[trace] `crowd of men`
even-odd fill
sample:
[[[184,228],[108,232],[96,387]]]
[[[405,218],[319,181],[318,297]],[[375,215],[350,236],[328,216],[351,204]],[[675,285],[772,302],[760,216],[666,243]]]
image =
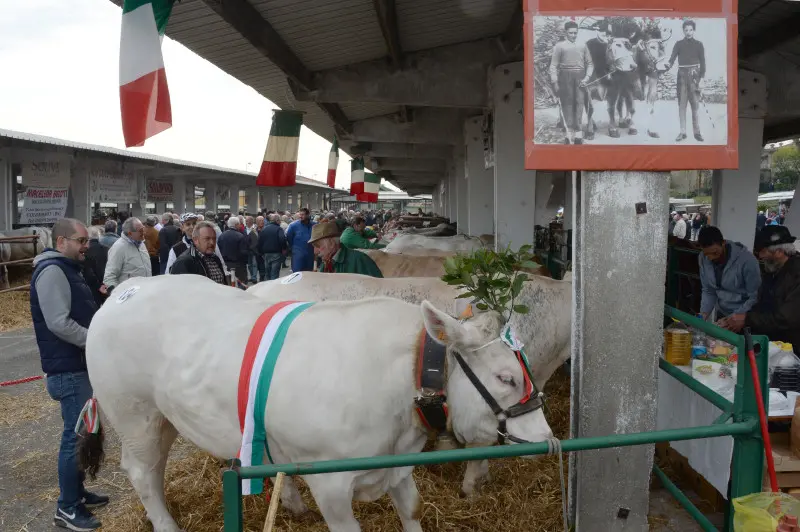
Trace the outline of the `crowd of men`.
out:
[[[225,215],[167,212],[159,216],[152,215],[143,220],[123,216],[99,220],[89,227],[74,219],[59,219],[52,228],[53,248],[45,250],[34,259],[30,301],[33,322],[48,394],[60,404],[64,424],[58,459],[59,496],[53,524],[73,530],[94,530],[102,526],[90,510],[108,503],[109,497],[87,491],[78,463],[76,426],[84,405],[93,394],[86,367],[85,350],[88,328],[94,314],[120,283],[131,278],[187,274],[202,275],[217,283],[245,287],[261,281],[277,279],[289,257],[293,271],[317,271],[331,273],[355,273],[383,277],[376,263],[357,249],[379,247],[380,230],[392,217],[392,212],[321,212],[314,215],[304,207],[293,215],[285,212],[266,212],[256,215]]]

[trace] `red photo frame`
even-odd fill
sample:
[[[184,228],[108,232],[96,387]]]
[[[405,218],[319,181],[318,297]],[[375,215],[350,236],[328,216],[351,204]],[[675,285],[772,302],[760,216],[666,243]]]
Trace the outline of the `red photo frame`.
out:
[[[737,55],[738,24],[736,0],[673,0],[668,2],[651,0],[615,0],[611,2],[600,0],[525,0],[524,42],[525,62],[524,104],[525,168],[533,170],[596,170],[655,171],[738,168],[738,78]],[[727,38],[727,133],[726,144],[708,145],[682,145],[677,143],[660,145],[644,144],[551,144],[534,142],[536,123],[534,116],[534,86],[536,82],[534,71],[534,17],[550,16],[577,17],[625,17],[684,18],[701,19],[705,18],[724,19],[726,23],[725,33]]]

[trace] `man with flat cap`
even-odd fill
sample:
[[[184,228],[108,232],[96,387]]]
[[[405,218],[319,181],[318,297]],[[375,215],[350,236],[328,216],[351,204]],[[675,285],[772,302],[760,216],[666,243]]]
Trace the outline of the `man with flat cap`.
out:
[[[331,273],[353,273],[382,278],[382,273],[374,261],[367,255],[359,251],[341,246],[338,227],[333,223],[322,223],[312,226],[311,237],[308,243],[313,245],[314,252],[321,260],[318,272]]]

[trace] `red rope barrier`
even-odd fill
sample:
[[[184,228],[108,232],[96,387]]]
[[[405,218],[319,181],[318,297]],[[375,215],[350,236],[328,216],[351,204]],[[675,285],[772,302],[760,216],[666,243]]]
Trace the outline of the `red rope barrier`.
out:
[[[38,376],[33,376],[25,378],[10,381],[0,382],[0,387],[2,387],[14,385],[21,384],[34,381],[39,380],[44,377],[40,375]]]

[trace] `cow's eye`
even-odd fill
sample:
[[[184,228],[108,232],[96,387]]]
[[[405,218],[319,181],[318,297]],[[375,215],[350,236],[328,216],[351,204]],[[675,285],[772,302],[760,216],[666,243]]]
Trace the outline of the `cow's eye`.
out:
[[[501,375],[497,375],[498,380],[504,384],[509,386],[514,387],[517,385],[513,376],[509,374],[499,374]]]

